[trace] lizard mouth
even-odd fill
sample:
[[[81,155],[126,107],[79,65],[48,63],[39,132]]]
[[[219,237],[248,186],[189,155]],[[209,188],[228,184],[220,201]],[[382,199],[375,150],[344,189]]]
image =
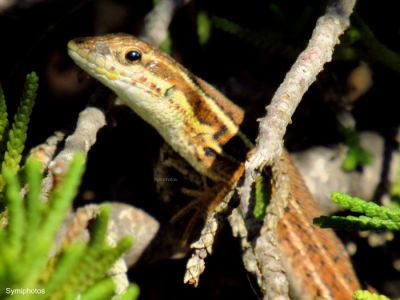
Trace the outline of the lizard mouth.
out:
[[[119,78],[120,76],[118,73],[114,72],[106,66],[106,59],[103,55],[99,54],[94,51],[91,51],[89,47],[85,47],[84,42],[81,42],[82,39],[71,40],[68,44],[68,52],[69,56],[73,59],[76,64],[92,76],[102,81],[107,85],[108,82]]]
[[[96,66],[96,64],[91,61],[90,56],[90,51],[87,49],[79,47],[75,40],[73,40],[68,43],[68,53],[69,55],[77,65],[90,74],[96,77],[95,73],[90,70],[94,70]]]
[[[81,60],[83,60],[83,56],[88,62],[90,59],[90,52],[89,48],[84,46],[83,42],[81,40],[83,39],[75,39],[70,41],[69,41],[67,45],[68,50],[68,54],[75,60],[75,58],[77,58]]]
[[[103,47],[98,47],[98,43],[94,44],[84,38],[77,38],[68,42],[68,53],[74,62],[87,73],[103,83],[111,89],[114,90],[116,85],[124,85],[131,88],[135,87],[145,93],[157,97],[161,97],[161,90],[158,90],[145,80],[142,80],[146,77],[142,70],[137,71],[129,70],[129,77],[125,71],[118,70],[118,68],[108,61],[110,57],[110,50],[106,53]],[[118,94],[116,90],[114,91]]]
[[[145,82],[143,82],[136,78],[144,78],[143,72],[131,72],[130,77],[120,73],[118,73],[109,66],[106,62],[106,55],[100,54],[91,49],[90,45],[86,45],[84,37],[72,40],[68,42],[68,53],[74,62],[87,73],[103,83],[105,85],[112,89],[115,83],[126,83],[132,87],[134,86],[146,93],[156,97],[161,97],[161,92],[150,86]]]

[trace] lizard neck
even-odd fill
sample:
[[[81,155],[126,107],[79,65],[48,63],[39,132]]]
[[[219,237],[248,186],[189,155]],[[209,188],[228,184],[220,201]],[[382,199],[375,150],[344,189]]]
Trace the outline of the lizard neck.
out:
[[[184,69],[183,80],[176,85],[178,90],[182,90],[187,97],[187,99],[194,112],[195,120],[192,120],[192,124],[198,123],[190,128],[190,144],[195,146],[198,162],[198,171],[216,181],[227,181],[240,164],[245,158],[245,154],[252,148],[252,144],[244,134],[239,130],[244,118],[244,111],[216,89],[201,79],[193,75]],[[178,153],[180,149],[175,149]],[[189,161],[191,160],[185,157]]]

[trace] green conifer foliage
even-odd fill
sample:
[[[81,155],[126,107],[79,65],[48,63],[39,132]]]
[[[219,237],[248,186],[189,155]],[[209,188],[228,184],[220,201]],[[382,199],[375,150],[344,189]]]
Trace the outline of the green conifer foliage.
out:
[[[15,172],[6,168],[3,171],[6,185],[5,196],[8,215],[1,220],[6,224],[0,231],[0,247],[2,255],[0,257],[0,290],[19,294],[0,295],[0,299],[49,299],[53,300],[60,299],[109,299],[114,296],[114,282],[107,276],[107,272],[115,261],[133,244],[130,237],[123,238],[115,247],[108,246],[105,239],[110,210],[108,207],[102,207],[100,214],[96,219],[91,229],[91,239],[88,243],[78,242],[65,246],[59,253],[49,259],[49,254],[53,246],[56,234],[64,221],[78,190],[84,168],[84,155],[77,153],[63,181],[55,189],[50,196],[48,202],[44,202],[40,197],[40,191],[42,183],[41,163],[32,159],[28,159],[25,169],[28,193],[23,197],[21,193],[21,184]],[[131,285],[124,295],[119,296],[123,299],[136,299],[139,290],[135,285]]]
[[[29,158],[24,168],[23,182],[19,177],[20,164],[27,135],[28,125],[38,88],[38,76],[33,72],[27,75],[19,107],[11,127],[8,129],[8,116],[4,94],[0,85],[0,158],[2,162],[0,178],[0,201],[4,210],[0,216],[0,299],[26,300],[33,299],[111,299],[136,299],[140,290],[132,283],[123,295],[115,296],[114,281],[106,274],[112,265],[133,243],[130,237],[123,238],[115,247],[108,246],[105,239],[110,210],[104,206],[91,229],[91,239],[88,243],[76,242],[65,246],[54,256],[50,257],[50,252],[54,246],[55,237],[64,221],[78,190],[84,169],[85,159],[83,154],[77,153],[69,167],[68,171],[62,181],[52,192],[47,202],[40,197],[43,182],[42,167],[39,161]]]
[[[27,135],[28,126],[32,109],[34,105],[37,93],[39,79],[35,72],[31,72],[26,77],[26,79],[17,113],[15,114],[13,123],[9,131],[7,132],[8,123],[5,99],[2,89],[0,89],[0,157],[2,161],[0,179],[0,191],[2,191],[4,187],[3,171],[6,167],[10,172],[18,172],[20,165]],[[3,143],[7,143],[5,148]],[[5,153],[3,152],[6,147]]]
[[[342,208],[348,209],[352,212],[360,214],[356,216],[352,215],[344,216],[324,216],[314,219],[314,224],[324,228],[331,227],[339,229],[354,230],[379,230],[383,229],[394,230],[400,230],[400,209],[385,207],[356,197],[352,197],[343,193],[333,193],[331,197],[332,201],[338,204]]]
[[[376,294],[366,290],[356,290],[358,291],[354,292],[353,297],[354,300],[389,300],[389,298],[383,295]]]
[[[4,93],[1,84],[0,85],[0,144],[3,144],[3,137],[6,130],[8,126],[8,116],[6,103]],[[0,149],[1,151],[1,147]]]

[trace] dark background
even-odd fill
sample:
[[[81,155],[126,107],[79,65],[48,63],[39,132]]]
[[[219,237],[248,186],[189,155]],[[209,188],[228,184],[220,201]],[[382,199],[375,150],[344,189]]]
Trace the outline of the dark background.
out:
[[[326,1],[267,1],[197,0],[179,10],[171,25],[172,55],[197,75],[213,84],[246,110],[250,135],[254,135],[257,128],[256,118],[263,115],[265,107],[299,52],[305,47],[318,17],[323,14]],[[19,1],[18,5],[0,13],[0,79],[8,101],[10,116],[15,112],[26,73],[35,70],[40,78],[40,86],[28,136],[27,149],[41,143],[56,130],[73,131],[78,113],[86,106],[98,83],[83,78],[66,53],[66,43],[74,37],[115,32],[140,33],[145,14],[153,8],[152,1],[105,1],[48,0],[44,1]],[[353,110],[358,129],[378,131],[390,143],[398,126],[399,74],[380,64],[365,50],[365,46],[360,42],[338,48],[351,47],[360,51],[360,56],[349,59],[337,56],[325,69],[310,89],[296,112],[286,138],[286,145],[291,150],[300,150],[315,145],[333,146],[344,139],[338,130],[335,114],[337,103],[328,100],[345,93],[348,73],[363,60],[369,63],[373,72],[373,87],[358,100]],[[152,169],[157,160],[161,140],[157,133],[129,110],[122,108],[112,108],[108,114],[109,125],[99,133],[97,144],[90,150],[87,170],[81,191],[93,191],[92,203],[106,200],[128,202],[143,208],[164,223],[168,221],[170,208],[160,202],[155,191]],[[129,274],[132,281],[137,282],[141,288],[141,299],[256,299],[260,297],[254,278],[248,275],[242,266],[238,241],[231,237],[230,229],[225,227],[215,247],[215,254],[207,259],[207,268],[197,289],[182,285],[182,281],[186,260],[144,259]],[[363,284],[372,286],[389,295],[399,296],[398,291],[387,288],[399,281],[399,274],[392,266],[398,255],[398,239],[382,247],[370,248],[364,239],[358,238],[357,234],[339,233],[346,241],[353,239],[358,247],[354,260],[356,270]],[[355,9],[383,44],[395,51],[400,49],[400,21],[394,1],[361,1]],[[210,40],[203,46],[198,42],[196,16],[201,9],[211,16],[223,17],[256,34],[258,39],[251,41],[212,26]],[[77,205],[87,203],[80,197]],[[162,247],[153,251],[164,252]]]

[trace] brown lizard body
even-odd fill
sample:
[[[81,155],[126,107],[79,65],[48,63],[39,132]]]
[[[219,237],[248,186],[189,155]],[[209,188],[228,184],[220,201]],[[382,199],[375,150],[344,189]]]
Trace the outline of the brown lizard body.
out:
[[[244,117],[244,111],[204,81],[195,76],[167,55],[130,35],[122,34],[113,34],[100,37],[78,38],[69,43],[69,54],[80,67],[115,92],[120,99],[157,130],[167,143],[191,165],[194,169],[222,186],[217,198],[209,209],[213,209],[243,173],[243,157],[238,158],[227,151],[227,145],[234,141],[247,151],[252,145],[239,129]],[[290,190],[285,212],[277,227],[278,243],[285,259],[285,263],[293,288],[300,299],[314,299],[319,296],[329,299],[351,299],[352,292],[360,287],[343,246],[332,230],[322,230],[312,225],[312,219],[320,215],[319,210],[286,152],[282,158],[290,179]]]

